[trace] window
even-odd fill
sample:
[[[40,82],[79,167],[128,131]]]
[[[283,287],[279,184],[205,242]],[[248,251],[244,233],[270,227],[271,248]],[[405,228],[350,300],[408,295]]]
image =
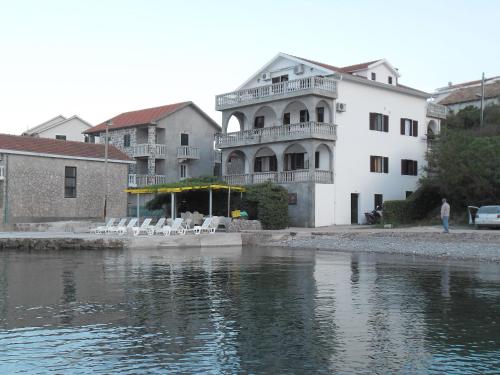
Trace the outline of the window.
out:
[[[280,75],[282,76],[272,78],[272,82],[273,84],[283,82],[288,81],[288,75]]]
[[[124,147],[130,147],[130,134],[125,134],[123,137],[123,141]]]
[[[369,116],[369,129],[372,130],[387,132],[389,131],[389,119],[388,115],[384,115],[379,113],[370,113]]]
[[[294,170],[305,169],[309,168],[306,162],[305,157],[305,153],[288,153],[290,154],[285,154],[285,170]]]
[[[406,191],[405,194],[405,198],[407,198],[413,194],[413,191]]]
[[[320,153],[321,152],[317,151],[315,153],[315,168],[318,169],[320,168]]]
[[[376,79],[376,74],[377,73],[373,72],[371,74],[371,80],[375,81]]]
[[[418,121],[413,120],[404,118],[401,118],[400,125],[400,129],[401,135],[407,135],[415,137],[419,136],[418,135]]]
[[[418,168],[417,162],[418,161],[402,159],[404,160],[401,160],[401,174],[404,175],[408,175],[417,176]]]
[[[392,84],[393,83],[393,79],[392,76],[388,76],[388,84]]]
[[[276,156],[271,156],[255,157],[254,172],[270,172],[277,171],[277,160]]]
[[[254,122],[254,128],[257,129],[264,128],[265,118],[264,116],[256,116]]]
[[[324,122],[324,107],[319,107],[316,109],[317,115],[317,122]]]
[[[76,198],[76,167],[65,167],[65,174],[64,193],[64,197],[67,198]]]
[[[55,135],[55,139],[60,140],[66,140],[66,135]]]
[[[287,125],[290,124],[290,113],[284,113],[283,118],[283,125]]]
[[[299,114],[300,116],[299,122],[301,122],[301,123],[309,121],[309,114],[308,110],[300,110]]]
[[[180,178],[187,178],[188,176],[188,169],[186,164],[180,164]]]
[[[189,134],[181,133],[181,146],[188,146],[189,144]]]
[[[381,194],[374,194],[374,209],[377,209],[378,206],[382,207],[383,203],[383,195]]]
[[[388,157],[378,156],[370,156],[370,172],[381,173],[388,173],[389,166]]]

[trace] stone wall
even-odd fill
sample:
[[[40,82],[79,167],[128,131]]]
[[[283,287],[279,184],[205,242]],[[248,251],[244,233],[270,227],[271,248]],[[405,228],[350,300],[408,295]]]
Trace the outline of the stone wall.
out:
[[[8,163],[6,182],[7,197],[6,202],[7,206],[6,210],[9,224],[21,222],[39,222],[78,219],[97,219],[102,218],[105,187],[105,169],[104,162],[84,160],[51,158],[10,154],[7,159]],[[127,187],[128,164],[109,162],[108,166],[109,190],[107,208],[107,217],[113,217],[126,216],[127,197],[123,190]],[[77,167],[77,183],[76,198],[64,198],[65,170],[66,166]]]

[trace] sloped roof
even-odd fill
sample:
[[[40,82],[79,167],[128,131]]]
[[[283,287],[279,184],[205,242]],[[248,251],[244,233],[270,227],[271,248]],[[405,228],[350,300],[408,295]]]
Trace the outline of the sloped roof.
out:
[[[437,102],[442,105],[447,105],[466,102],[477,101],[481,98],[477,96],[481,94],[481,86],[473,86],[471,87],[465,87],[457,89],[453,91],[443,99]],[[500,82],[492,82],[494,83],[484,84],[484,94],[485,98],[491,98],[500,97]]]
[[[371,65],[382,60],[382,59],[375,60],[371,61],[343,67],[339,67],[327,64],[312,60],[294,56],[295,57],[297,58],[322,67],[330,70],[342,73],[353,73],[353,72],[366,69]]]
[[[461,83],[456,84],[452,84],[447,86],[436,89],[436,91],[440,92],[441,91],[445,91],[453,90],[459,88],[470,86],[480,85],[482,80],[472,80],[474,81],[469,81]],[[485,84],[489,81],[495,80],[496,81],[500,79],[500,76],[492,76],[494,77],[489,77],[485,79]]]
[[[105,155],[105,145],[72,141],[58,140],[54,139],[12,135],[4,134],[0,134],[0,150],[44,154],[57,155],[75,157],[104,159]],[[115,160],[132,161],[128,156],[113,146],[109,145],[108,152],[108,159]]]
[[[92,128],[85,131],[85,133],[98,133],[106,131],[106,123],[110,120],[112,123],[108,130],[114,130],[124,128],[150,124],[154,123],[185,107],[192,105],[218,127],[218,125],[207,115],[192,102],[188,100],[187,102],[183,102],[165,105],[163,106],[144,109],[122,113]]]
[[[55,127],[61,125],[74,119],[78,119],[82,123],[90,128],[92,127],[92,125],[78,116],[74,115],[68,118],[61,115],[59,115],[50,120],[43,123],[25,131],[21,135],[29,135],[34,136],[40,134],[40,133]]]

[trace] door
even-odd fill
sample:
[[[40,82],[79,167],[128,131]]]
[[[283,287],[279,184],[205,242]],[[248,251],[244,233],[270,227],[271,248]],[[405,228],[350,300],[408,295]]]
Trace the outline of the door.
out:
[[[351,196],[351,224],[358,224],[358,206],[359,194],[356,193],[352,193]]]

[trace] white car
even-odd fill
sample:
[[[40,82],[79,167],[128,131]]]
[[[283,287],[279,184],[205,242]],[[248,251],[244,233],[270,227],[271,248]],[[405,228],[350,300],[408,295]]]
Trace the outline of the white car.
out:
[[[496,205],[497,206],[484,206],[480,207],[476,214],[475,219],[475,223],[478,228],[485,227],[489,227],[500,226],[500,206]]]

